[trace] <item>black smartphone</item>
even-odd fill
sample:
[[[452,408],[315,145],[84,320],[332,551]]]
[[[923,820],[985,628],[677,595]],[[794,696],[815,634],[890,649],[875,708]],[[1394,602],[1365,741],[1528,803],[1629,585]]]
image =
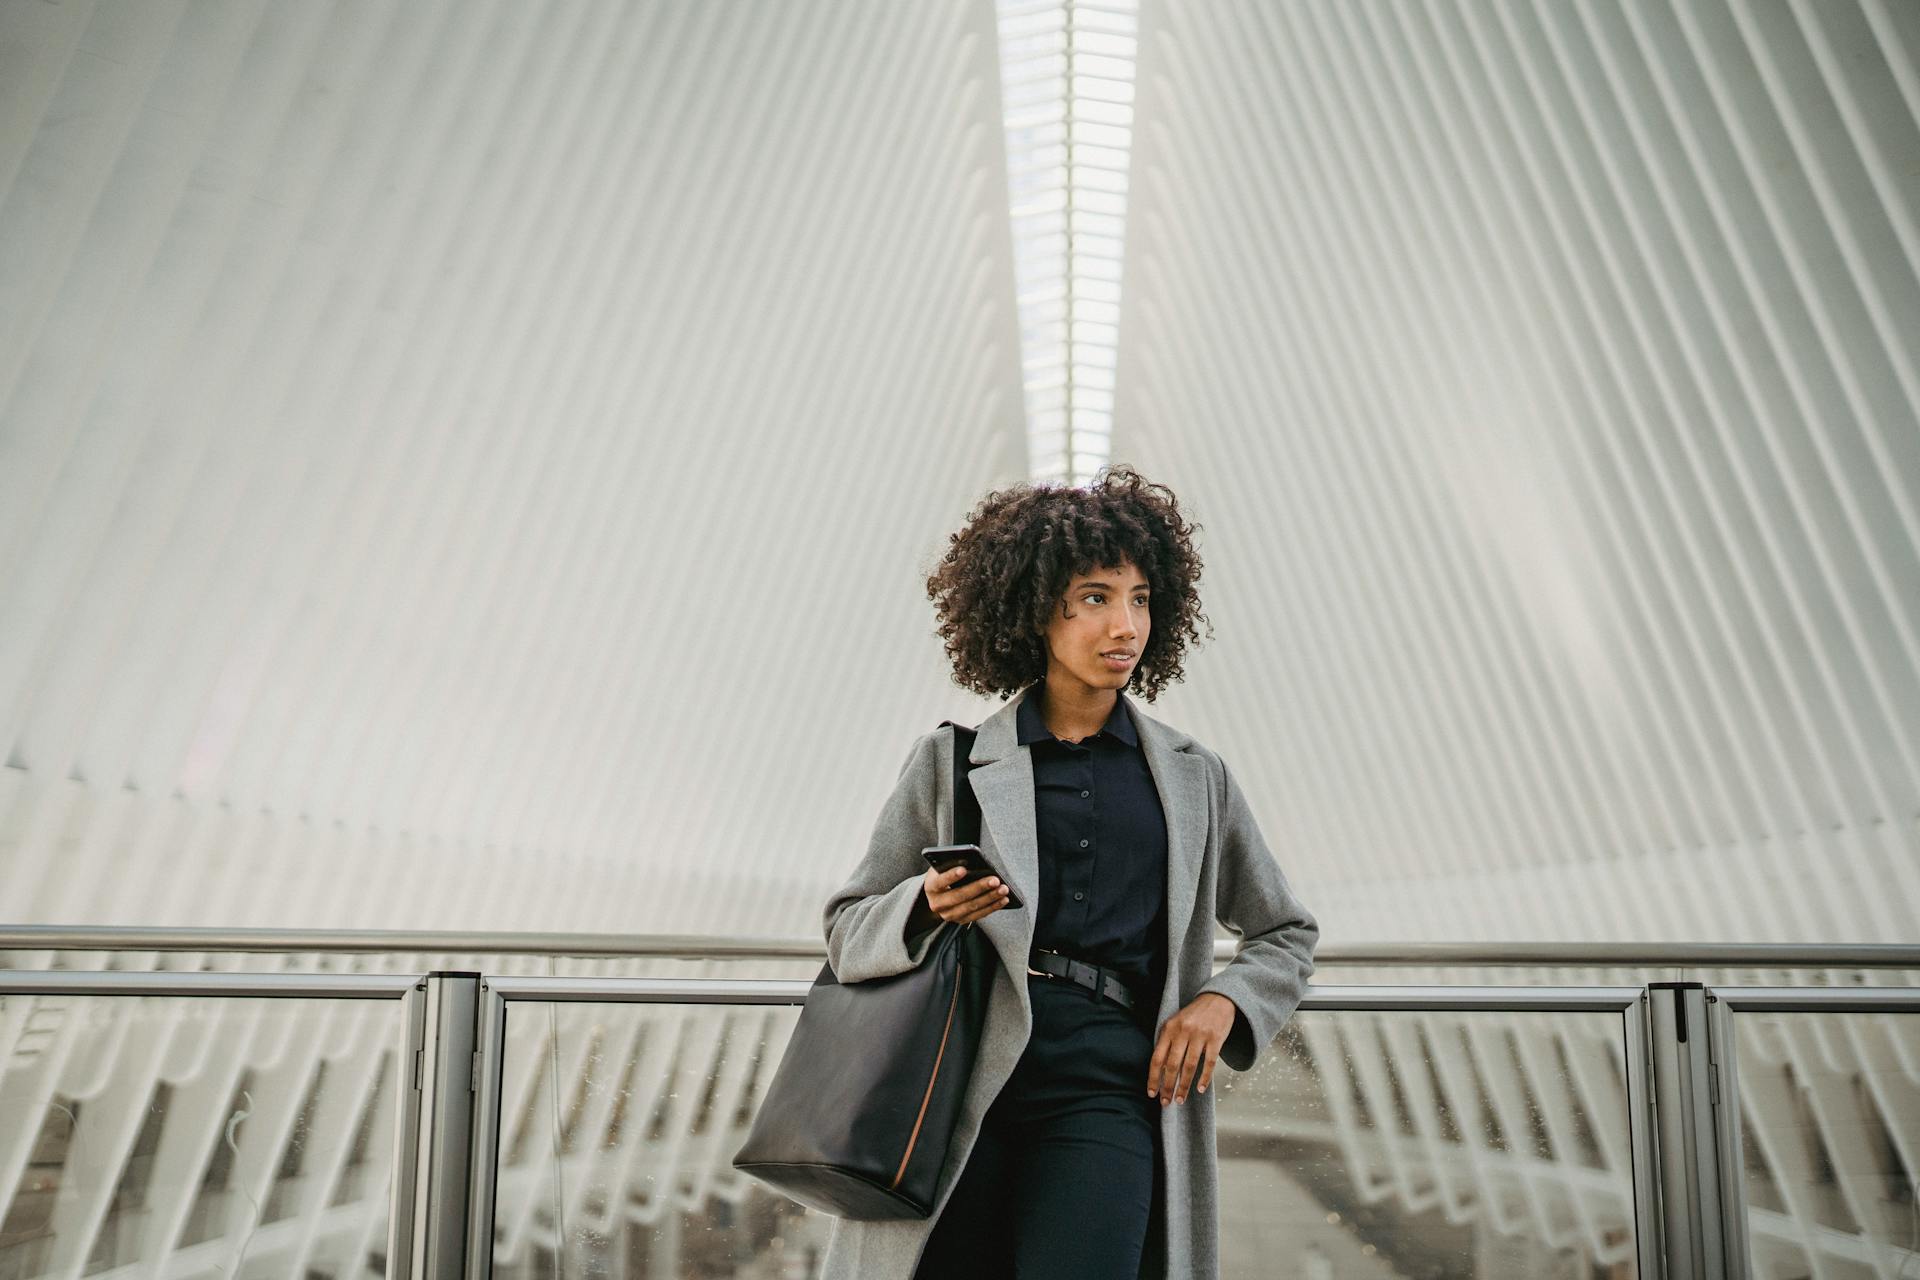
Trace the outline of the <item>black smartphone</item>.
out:
[[[949,889],[974,882],[985,876],[998,876],[1003,884],[1008,886],[1009,892],[1000,910],[1021,909],[1023,905],[1005,877],[987,862],[979,846],[974,844],[934,846],[923,849],[923,856],[935,870],[944,872],[957,865],[965,864],[969,872],[953,885],[948,885]]]

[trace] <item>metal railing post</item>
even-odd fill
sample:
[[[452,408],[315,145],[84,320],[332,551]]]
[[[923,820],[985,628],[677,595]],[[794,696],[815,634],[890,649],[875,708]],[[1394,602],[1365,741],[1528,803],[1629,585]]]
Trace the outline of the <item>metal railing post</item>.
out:
[[[506,1005],[489,976],[480,983],[474,1102],[472,1178],[468,1212],[467,1280],[488,1280],[492,1273],[495,1211],[500,1163],[501,1116],[504,1070]]]
[[[434,972],[426,978],[425,1043],[413,1067],[420,1091],[416,1135],[416,1168],[408,1274],[416,1280],[460,1280],[465,1271],[473,1145],[475,1051],[481,974],[464,972]]]
[[[1737,1073],[1736,1031],[1730,1006],[1709,989],[1709,1045],[1712,1050],[1716,1086],[1716,1128],[1722,1229],[1729,1276],[1745,1278],[1752,1273],[1747,1234],[1747,1189],[1742,1147],[1740,1097]]]
[[[1715,1131],[1719,1084],[1711,1046],[1707,990],[1699,982],[1657,982],[1647,984],[1648,1041],[1651,1052],[1661,1238],[1666,1280],[1724,1280],[1729,1274],[1723,1241],[1719,1143]]]

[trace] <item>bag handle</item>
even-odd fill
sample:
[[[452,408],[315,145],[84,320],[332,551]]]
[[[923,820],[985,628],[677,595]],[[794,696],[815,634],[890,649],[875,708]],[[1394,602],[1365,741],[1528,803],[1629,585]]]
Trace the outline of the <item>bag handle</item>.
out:
[[[941,727],[950,726],[954,729],[953,768],[953,833],[951,844],[979,844],[981,817],[977,798],[968,780],[968,775],[974,766],[969,757],[976,735],[976,730],[949,720],[942,720]]]

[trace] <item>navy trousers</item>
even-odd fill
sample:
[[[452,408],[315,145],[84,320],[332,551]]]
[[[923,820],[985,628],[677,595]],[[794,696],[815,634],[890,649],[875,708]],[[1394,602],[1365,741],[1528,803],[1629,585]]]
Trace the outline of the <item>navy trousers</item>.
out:
[[[1028,975],[1034,1022],[1032,1036],[1011,1077],[993,1103],[950,1198],[929,1235],[914,1280],[1109,1280],[1137,1275],[1152,1209],[1163,1193],[1158,1100],[1147,1096],[1147,1073],[1155,1039],[1140,1009],[1126,1010],[1084,988],[1050,976]]]

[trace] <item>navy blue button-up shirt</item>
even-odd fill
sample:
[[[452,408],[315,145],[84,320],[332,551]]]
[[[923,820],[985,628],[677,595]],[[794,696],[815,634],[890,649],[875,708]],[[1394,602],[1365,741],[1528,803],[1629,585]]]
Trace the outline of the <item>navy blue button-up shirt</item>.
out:
[[[1038,907],[1033,944],[1116,970],[1151,1002],[1156,1001],[1166,972],[1166,828],[1162,804],[1131,717],[1131,706],[1122,692],[1101,731],[1075,744],[1059,739],[1047,728],[1039,706],[1040,684],[1028,690],[1016,712],[1017,743],[1031,746],[1035,794],[1039,868]]]

